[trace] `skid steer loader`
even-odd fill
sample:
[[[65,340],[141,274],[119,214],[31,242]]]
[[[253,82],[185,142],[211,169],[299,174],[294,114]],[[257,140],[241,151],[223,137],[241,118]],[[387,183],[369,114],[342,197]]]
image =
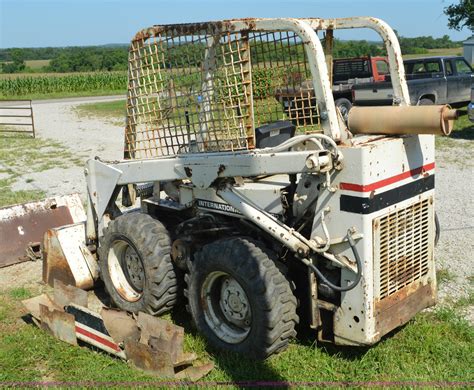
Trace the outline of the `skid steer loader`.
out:
[[[339,19],[241,19],[189,24],[157,25],[139,32],[132,40],[129,51],[127,114],[124,160],[116,161],[89,160],[85,169],[89,200],[85,240],[89,250],[97,250],[100,276],[114,304],[127,311],[160,314],[172,309],[182,293],[196,327],[213,346],[261,359],[284,349],[296,332],[296,325],[312,327],[319,339],[341,345],[371,345],[436,301],[436,283],[433,253],[435,237],[434,193],[434,134],[448,135],[457,112],[442,106],[410,107],[400,48],[394,32],[385,22],[374,18],[358,17]],[[319,34],[326,32],[326,48],[330,48],[334,29],[371,28],[380,34],[386,46],[394,92],[392,108],[352,108],[346,124],[334,104],[328,67],[333,54],[324,50]],[[275,92],[290,88],[312,79],[311,91],[304,91],[285,108],[275,97]]]

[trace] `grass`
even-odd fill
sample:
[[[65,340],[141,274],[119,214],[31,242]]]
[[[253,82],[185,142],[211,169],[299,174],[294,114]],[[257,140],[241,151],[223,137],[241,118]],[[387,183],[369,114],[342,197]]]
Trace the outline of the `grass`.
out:
[[[448,269],[442,268],[444,269],[441,269],[437,270],[436,275],[438,283],[443,283],[453,281],[455,277],[455,275],[451,273]]]
[[[457,48],[450,48],[432,49],[428,49],[428,53],[424,54],[407,54],[403,55],[403,59],[420,58],[430,56],[458,56],[462,55],[463,50],[462,46]]]
[[[209,382],[218,381],[230,382],[247,381],[315,382],[328,381],[353,382],[376,381],[474,381],[474,356],[471,350],[474,339],[474,330],[451,309],[439,309],[433,312],[420,314],[407,325],[393,333],[371,348],[346,348],[315,344],[314,336],[306,336],[291,343],[288,350],[263,362],[255,362],[234,354],[212,350],[190,325],[189,316],[179,309],[171,316],[175,322],[185,327],[185,349],[197,353],[201,362],[213,361],[216,367],[203,381]],[[130,367],[124,362],[86,347],[73,347],[59,341],[37,328],[18,319],[25,314],[20,301],[33,294],[25,288],[7,291],[0,295],[0,381],[22,382],[31,381],[66,381],[70,383],[93,381],[97,384],[108,382],[120,383],[151,382],[160,380]]]
[[[125,90],[114,90],[103,89],[94,91],[74,92],[66,92],[44,93],[34,93],[26,95],[10,95],[0,96],[0,99],[9,100],[24,99],[35,100],[58,99],[80,97],[110,96],[117,95],[121,95],[125,96],[126,92]]]
[[[39,70],[44,68],[48,66],[50,62],[50,60],[26,60],[25,63],[26,67],[31,69],[34,70]]]
[[[32,138],[26,135],[8,135],[2,134],[0,137],[0,207],[8,205],[27,202],[28,201],[39,200],[45,197],[44,191],[38,190],[32,190],[12,191],[11,186],[19,179],[32,173],[45,171],[54,168],[68,168],[72,165],[83,165],[82,159],[74,155],[61,144],[55,141],[44,139]],[[26,182],[30,183],[35,181],[31,177],[27,177]]]
[[[126,100],[118,100],[116,101],[93,103],[82,104],[76,107],[76,112],[79,117],[92,117],[100,119],[112,120],[114,122],[120,121],[120,124],[123,124],[126,114]]]
[[[461,144],[457,140],[474,140],[474,123],[469,120],[467,114],[467,108],[463,108],[459,110],[461,115],[455,122],[454,127],[452,132],[449,137],[440,136],[436,136],[436,148],[448,148],[456,146],[462,145],[464,149],[468,152],[474,152],[474,142],[465,142]]]

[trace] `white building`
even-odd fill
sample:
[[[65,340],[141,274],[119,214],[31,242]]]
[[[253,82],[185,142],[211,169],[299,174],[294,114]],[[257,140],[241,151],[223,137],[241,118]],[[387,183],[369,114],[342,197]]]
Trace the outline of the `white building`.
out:
[[[470,64],[474,64],[474,35],[470,37],[470,38],[463,42],[463,54],[465,58]]]

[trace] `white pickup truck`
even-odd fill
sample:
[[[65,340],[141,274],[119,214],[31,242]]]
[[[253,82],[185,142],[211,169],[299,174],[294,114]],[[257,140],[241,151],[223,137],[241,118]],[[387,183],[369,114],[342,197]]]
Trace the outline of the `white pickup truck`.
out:
[[[413,105],[448,104],[455,106],[466,106],[471,99],[471,86],[474,79],[473,69],[463,57],[431,57],[406,60],[404,62],[411,103]],[[353,97],[354,105],[392,105],[394,98],[391,81],[380,83],[372,83],[353,86]]]

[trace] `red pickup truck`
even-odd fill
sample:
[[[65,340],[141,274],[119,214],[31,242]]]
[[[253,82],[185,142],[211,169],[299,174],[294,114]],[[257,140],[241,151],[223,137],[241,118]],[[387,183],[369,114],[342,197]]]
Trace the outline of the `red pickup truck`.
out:
[[[351,90],[354,85],[385,81],[386,75],[389,75],[389,69],[387,57],[361,57],[357,58],[333,59],[332,83],[333,81],[332,90],[336,105],[345,119],[352,106],[352,94]],[[301,91],[311,92],[313,97],[312,84],[311,80],[305,80],[300,86],[293,88],[278,89],[275,93],[275,97],[279,100],[287,113],[296,108],[296,99],[301,96]],[[314,103],[309,105],[314,108]]]

